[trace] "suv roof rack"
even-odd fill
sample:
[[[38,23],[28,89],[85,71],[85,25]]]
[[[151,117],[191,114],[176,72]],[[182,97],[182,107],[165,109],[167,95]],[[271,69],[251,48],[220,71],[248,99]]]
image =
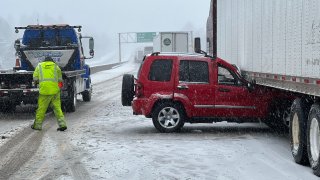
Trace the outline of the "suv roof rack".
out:
[[[164,55],[168,55],[183,56],[197,56],[206,57],[204,54],[194,53],[176,52],[154,52],[150,55],[153,56]]]

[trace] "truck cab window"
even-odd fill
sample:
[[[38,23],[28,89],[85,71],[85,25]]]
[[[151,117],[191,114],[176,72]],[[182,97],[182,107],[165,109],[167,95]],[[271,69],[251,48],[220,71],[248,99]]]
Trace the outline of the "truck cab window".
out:
[[[227,85],[237,85],[237,79],[235,75],[228,69],[222,66],[218,66],[218,84]]]
[[[208,63],[206,62],[200,61],[182,60],[180,62],[179,77],[179,81],[185,82],[202,83],[209,83],[209,78]]]

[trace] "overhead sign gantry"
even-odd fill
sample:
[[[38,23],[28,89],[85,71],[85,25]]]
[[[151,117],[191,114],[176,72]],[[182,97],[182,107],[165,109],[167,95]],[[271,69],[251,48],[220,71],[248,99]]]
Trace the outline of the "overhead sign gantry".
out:
[[[124,33],[119,33],[119,60],[121,63],[121,44],[124,43],[148,43],[153,42],[153,38],[155,37],[157,33],[155,32],[128,32]]]

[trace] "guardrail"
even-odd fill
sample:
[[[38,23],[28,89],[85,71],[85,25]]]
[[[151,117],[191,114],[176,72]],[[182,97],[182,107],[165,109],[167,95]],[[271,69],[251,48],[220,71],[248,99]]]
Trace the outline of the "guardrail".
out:
[[[125,62],[114,63],[112,64],[100,65],[94,66],[90,66],[91,72],[91,74],[93,74],[101,71],[108,70],[112,69],[118,66],[127,62],[127,61]],[[16,72],[14,70],[10,69],[0,69],[0,74],[16,74]],[[23,70],[19,71],[18,70],[19,74],[33,74],[33,71],[21,71]],[[75,71],[67,71],[66,73],[70,74],[79,73],[79,71],[86,71],[84,70],[79,70]],[[84,73],[86,72],[82,72],[82,74]]]
[[[94,66],[90,67],[91,71],[91,74],[93,74],[101,71],[113,69],[115,67],[120,65],[124,63],[127,63],[125,62],[121,62],[117,63],[104,65]]]

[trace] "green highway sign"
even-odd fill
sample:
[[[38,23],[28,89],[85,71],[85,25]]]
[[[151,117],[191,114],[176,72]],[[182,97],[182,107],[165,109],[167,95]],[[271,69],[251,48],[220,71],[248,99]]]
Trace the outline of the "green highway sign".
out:
[[[142,32],[140,33],[136,33],[137,41],[137,43],[152,42],[153,42],[153,38],[156,36],[156,32]]]

